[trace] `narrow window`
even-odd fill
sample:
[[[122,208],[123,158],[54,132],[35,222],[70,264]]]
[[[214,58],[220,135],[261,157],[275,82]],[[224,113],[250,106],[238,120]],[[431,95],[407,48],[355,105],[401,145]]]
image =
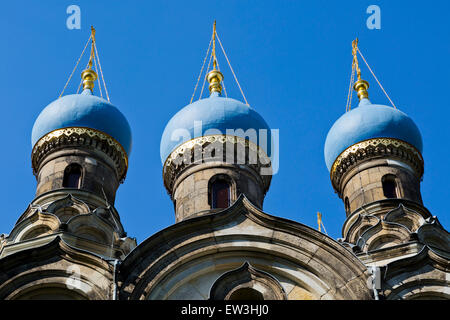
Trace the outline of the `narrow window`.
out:
[[[350,206],[348,196],[347,198],[346,196],[344,201],[346,213],[349,214],[350,212]]]
[[[81,178],[82,170],[80,165],[76,164],[71,164],[64,169],[63,187],[66,188],[77,188],[77,189],[81,187]]]
[[[213,209],[216,208],[225,208],[229,207],[230,203],[230,185],[224,180],[220,179],[213,182],[211,188],[211,206]]]
[[[397,185],[394,175],[389,174],[382,177],[382,185],[384,196],[387,198],[398,198]]]

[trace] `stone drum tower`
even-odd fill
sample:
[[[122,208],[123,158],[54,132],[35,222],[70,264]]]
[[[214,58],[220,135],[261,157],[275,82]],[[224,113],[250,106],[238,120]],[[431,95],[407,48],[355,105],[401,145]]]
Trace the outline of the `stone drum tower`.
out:
[[[357,72],[357,79],[353,87],[359,97],[359,104],[355,109],[349,110],[334,123],[327,136],[324,149],[325,161],[330,173],[331,183],[338,196],[343,200],[346,214],[341,242],[351,250],[370,268],[379,274],[377,279],[384,282],[377,287],[383,297],[394,299],[427,298],[436,299],[448,292],[444,279],[449,276],[444,272],[448,266],[449,234],[423,204],[420,189],[420,184],[424,171],[424,161],[422,157],[422,139],[419,129],[410,117],[395,107],[373,104],[369,99],[368,89],[369,83],[361,78],[361,72],[358,65],[357,53],[360,53],[356,39],[353,43],[354,66]],[[403,275],[398,276],[399,269]]]
[[[107,100],[93,95],[94,82],[99,77],[92,67],[95,62],[95,29],[91,30],[92,47],[88,67],[81,74],[83,89],[81,93],[62,96],[47,106],[36,119],[32,131],[32,168],[37,180],[36,196],[24,213],[19,218],[12,231],[3,241],[0,258],[9,263],[8,271],[0,276],[0,299],[115,299],[114,281],[116,265],[136,246],[136,240],[127,237],[114,204],[115,196],[120,183],[125,179],[132,140],[130,126],[121,112]],[[39,279],[38,273],[46,273],[45,277]]]
[[[222,86],[223,74],[218,70],[215,52],[215,31],[214,29],[212,54],[213,68],[206,76],[209,83],[210,97],[193,102],[182,109],[171,118],[163,133],[160,147],[164,184],[174,203],[177,223],[187,218],[215,212],[228,208],[242,193],[257,207],[262,208],[265,195],[270,185],[272,171],[269,156],[272,145],[271,133],[268,125],[258,113],[248,105],[234,99],[222,96]]]

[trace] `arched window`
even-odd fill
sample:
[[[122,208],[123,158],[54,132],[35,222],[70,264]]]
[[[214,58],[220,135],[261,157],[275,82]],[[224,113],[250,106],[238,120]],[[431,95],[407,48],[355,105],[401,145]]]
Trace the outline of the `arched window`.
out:
[[[230,295],[230,296],[228,300],[264,300],[264,297],[262,293],[255,289],[251,288],[241,288],[236,290]]]
[[[345,205],[345,210],[348,215],[350,212],[350,205],[348,197],[345,197],[344,203]]]
[[[246,261],[241,267],[227,272],[223,274],[215,281],[210,290],[210,300],[283,300],[287,299],[286,293],[278,280],[271,275],[253,267]]]
[[[81,183],[82,169],[80,165],[76,164],[69,164],[64,171],[63,186],[65,188],[77,188],[77,189],[81,187]]]
[[[390,174],[389,174],[382,177],[382,185],[384,196],[387,198],[398,198],[398,193],[396,180],[394,175]]]
[[[89,300],[86,296],[77,290],[70,290],[61,286],[57,284],[53,286],[46,287],[46,286],[42,284],[37,288],[25,289],[25,292],[21,293],[11,299],[16,300]]]
[[[219,208],[226,208],[230,206],[230,184],[226,181],[223,179],[216,179],[211,185],[211,207],[212,209]]]

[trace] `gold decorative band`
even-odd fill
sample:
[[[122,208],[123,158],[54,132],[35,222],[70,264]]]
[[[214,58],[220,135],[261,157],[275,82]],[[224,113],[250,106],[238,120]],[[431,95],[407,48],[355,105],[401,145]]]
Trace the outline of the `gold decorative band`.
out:
[[[75,135],[80,136],[85,135],[92,139],[96,139],[105,143],[114,151],[118,154],[119,162],[115,161],[119,175],[119,178],[122,182],[125,178],[128,166],[128,159],[127,154],[121,144],[111,136],[101,131],[95,129],[84,127],[69,127],[65,128],[57,129],[48,133],[39,139],[34,146],[32,152],[32,163],[33,169],[36,173],[39,162],[42,158],[43,152],[46,153],[48,148],[47,146],[54,145],[54,142],[64,136],[69,138]],[[83,144],[86,144],[85,140]]]
[[[206,135],[186,141],[175,149],[168,157],[165,162],[164,167],[168,165],[174,160],[181,154],[184,154],[185,150],[192,149],[196,145],[202,146],[206,143],[213,143],[217,141],[223,143],[230,142],[234,144],[240,144],[245,147],[247,147],[251,150],[258,153],[258,156],[268,161],[263,163],[269,163],[270,159],[269,158],[262,148],[261,148],[254,143],[246,139],[237,136],[223,135]]]
[[[415,147],[408,143],[404,141],[398,139],[392,138],[373,138],[371,139],[365,140],[352,145],[344,150],[337,158],[334,162],[330,171],[330,177],[334,187],[335,185],[335,180],[338,168],[343,168],[348,161],[349,157],[356,156],[357,159],[362,159],[368,157],[367,149],[371,147],[376,148],[381,148],[379,152],[377,149],[376,155],[389,155],[395,152],[387,152],[386,149],[389,149],[389,146],[393,147],[394,149],[401,148],[418,160],[420,165],[419,174],[422,175],[423,173],[423,159],[421,154]]]
[[[176,175],[176,171],[180,171],[188,165],[186,164],[179,166],[180,158],[184,157],[185,152],[193,150],[196,145],[202,148],[212,143],[218,142],[222,144],[229,143],[236,145],[238,144],[247,149],[253,152],[254,155],[257,155],[258,159],[257,163],[249,165],[258,167],[262,166],[266,166],[270,167],[271,161],[263,149],[253,142],[238,136],[224,135],[207,135],[195,138],[194,138],[183,143],[174,150],[167,158],[163,167],[163,177],[164,183],[170,194],[173,181],[172,181]],[[263,178],[266,182],[266,187],[270,186],[270,179],[268,176]]]

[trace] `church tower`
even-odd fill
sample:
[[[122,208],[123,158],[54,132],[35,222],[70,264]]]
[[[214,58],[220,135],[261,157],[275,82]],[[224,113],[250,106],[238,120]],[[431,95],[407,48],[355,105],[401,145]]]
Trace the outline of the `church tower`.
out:
[[[422,200],[420,192],[420,183],[424,170],[424,164],[422,156],[422,140],[420,132],[413,120],[404,113],[396,108],[371,103],[368,93],[369,83],[361,78],[356,55],[354,59],[358,74],[358,79],[353,87],[357,93],[359,100],[358,107],[345,113],[342,117],[338,119],[328,133],[325,146],[325,158],[333,187],[344,203],[347,217],[354,211],[372,202],[382,201],[384,207],[394,205],[399,200],[413,202],[418,205],[422,205]]]
[[[32,130],[32,147],[31,159],[33,171],[37,181],[36,196],[24,213],[20,216],[12,231],[3,241],[0,258],[4,261],[12,259],[11,265],[17,263],[18,267],[39,270],[49,268],[49,277],[38,285],[40,280],[30,277],[25,281],[11,266],[6,276],[11,283],[0,290],[0,297],[10,299],[35,299],[57,297],[73,299],[110,299],[113,295],[114,266],[136,246],[136,240],[127,237],[114,204],[116,192],[120,184],[125,179],[131,147],[131,129],[125,117],[110,101],[94,95],[94,83],[98,79],[97,66],[101,69],[96,46],[95,29],[91,28],[91,53],[87,67],[81,74],[83,90],[79,93],[62,96],[48,105],[37,117]],[[20,291],[22,285],[29,289]],[[56,278],[51,278],[52,271]],[[7,292],[14,289],[14,294]]]
[[[177,222],[193,217],[219,211],[230,206],[243,193],[255,206],[262,208],[265,194],[270,186],[272,171],[269,156],[271,146],[271,131],[263,118],[247,104],[222,95],[223,81],[223,74],[218,68],[215,48],[217,35],[214,22],[211,56],[214,68],[205,76],[209,83],[210,97],[192,102],[183,108],[170,119],[163,133],[160,150],[163,167],[164,184],[174,204]]]
[[[106,247],[94,249],[97,253],[106,255],[114,258],[124,256],[129,249],[122,248],[122,241],[129,243],[120,221],[120,217],[114,207],[115,195],[120,183],[124,181],[128,165],[128,156],[131,150],[131,129],[125,117],[110,101],[94,95],[94,83],[99,78],[93,67],[97,68],[98,55],[96,55],[95,29],[92,28],[91,41],[91,52],[87,68],[81,74],[83,88],[81,93],[63,96],[48,105],[37,118],[32,129],[32,168],[37,180],[36,197],[27,213],[18,220],[19,224],[36,211],[50,214],[59,220],[58,232],[67,232],[77,237],[77,245],[88,250],[89,246],[82,244],[84,240],[94,241]],[[25,239],[38,237],[56,231],[43,226],[38,230],[24,234]]]
[[[206,67],[206,79],[209,83],[210,96],[190,103],[171,118],[164,130],[160,146],[164,184],[174,204],[177,222],[144,241],[126,257],[119,267],[121,287],[119,295],[120,299],[228,300],[355,299],[370,299],[371,293],[365,284],[370,273],[363,263],[346,248],[319,231],[297,222],[271,215],[263,211],[263,201],[277,167],[277,131],[271,129],[260,115],[249,106],[243,93],[244,103],[227,97],[223,76],[216,58],[215,40],[223,47],[214,28],[211,39],[212,51],[211,56],[212,70]]]
[[[420,190],[420,185],[424,172],[424,161],[422,157],[423,146],[420,131],[411,118],[397,108],[371,103],[368,92],[369,83],[361,78],[361,73],[358,63],[358,54],[365,60],[358,48],[356,39],[353,43],[353,70],[357,72],[357,80],[353,86],[359,99],[359,104],[355,109],[349,110],[336,121],[328,133],[324,149],[325,161],[329,171],[332,185],[335,191],[343,201],[346,215],[341,242],[356,254],[367,266],[375,268],[385,268],[395,273],[394,261],[399,264],[406,263],[406,259],[420,255],[425,257],[427,251],[438,252],[444,257],[448,257],[449,247],[449,236],[437,220],[424,206]],[[426,281],[422,271],[416,269],[409,274],[406,270],[403,275],[405,284],[409,281]],[[390,291],[389,285],[398,284],[389,279],[389,275],[385,273],[385,294],[390,293],[391,297],[400,298]],[[427,293],[431,296],[437,296],[445,283],[436,281],[436,288]],[[434,278],[446,277],[436,268]],[[430,260],[437,259],[432,254]]]
[[[36,196],[7,236],[0,234],[0,299],[179,300],[356,300],[383,299],[449,299],[450,235],[424,206],[420,192],[420,184],[424,171],[421,133],[412,119],[395,107],[373,104],[369,99],[369,83],[360,77],[357,41],[353,41],[353,71],[357,71],[357,80],[353,85],[354,73],[351,82],[360,100],[357,108],[348,110],[331,128],[326,139],[324,153],[333,188],[343,201],[346,212],[342,238],[336,241],[325,234],[301,223],[272,215],[263,211],[263,203],[276,167],[278,138],[265,121],[248,103],[241,89],[245,103],[228,97],[216,54],[216,39],[229,62],[216,31],[215,24],[205,61],[210,58],[205,77],[209,84],[209,97],[190,102],[170,119],[163,133],[160,146],[164,185],[173,202],[177,222],[150,236],[137,246],[135,239],[127,237],[114,204],[119,185],[125,180],[132,143],[131,130],[126,118],[109,100],[97,51],[94,28],[85,49],[91,41],[91,52],[88,64],[81,74],[82,92],[63,96],[48,105],[36,119],[32,132],[32,168],[37,180]],[[94,83],[98,80],[99,97],[94,94]],[[104,100],[100,78],[106,95]]]

